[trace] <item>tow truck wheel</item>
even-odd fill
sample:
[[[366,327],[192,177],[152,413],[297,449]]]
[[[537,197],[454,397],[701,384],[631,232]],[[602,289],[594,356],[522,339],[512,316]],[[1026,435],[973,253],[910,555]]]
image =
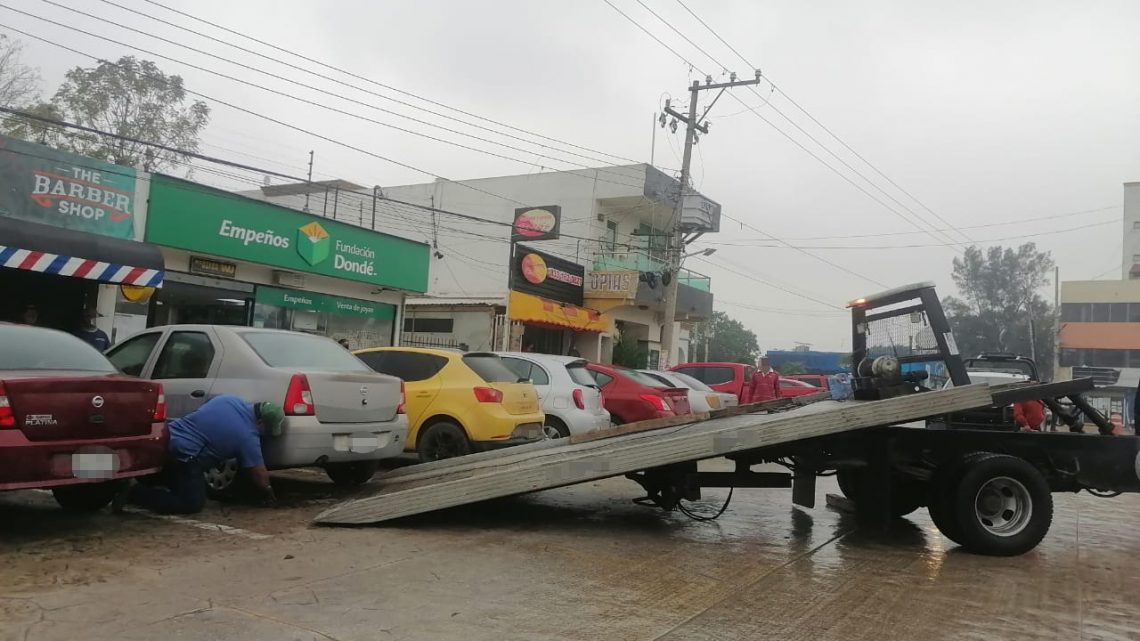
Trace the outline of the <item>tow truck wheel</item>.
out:
[[[1034,548],[1043,539],[1051,525],[1053,506],[1049,485],[1037,468],[1021,458],[999,454],[989,454],[966,459],[951,491],[944,495],[940,509],[948,510],[959,538],[953,537],[965,548],[974,553],[997,556],[1012,556],[1022,554]]]

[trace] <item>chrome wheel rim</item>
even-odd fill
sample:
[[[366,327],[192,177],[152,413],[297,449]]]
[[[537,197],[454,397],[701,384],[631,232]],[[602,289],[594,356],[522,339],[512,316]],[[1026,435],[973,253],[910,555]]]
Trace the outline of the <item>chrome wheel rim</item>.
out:
[[[219,491],[224,490],[231,486],[236,478],[238,469],[236,461],[232,460],[227,460],[217,467],[208,468],[204,473],[206,481],[209,488]]]
[[[543,424],[543,431],[547,439],[554,439],[561,438],[561,434],[558,429],[553,426],[548,424]]]
[[[1018,480],[1008,477],[995,477],[982,485],[975,498],[975,515],[977,520],[988,533],[1002,537],[1010,537],[1019,534],[1027,527],[1032,515],[1032,499],[1026,487]]]

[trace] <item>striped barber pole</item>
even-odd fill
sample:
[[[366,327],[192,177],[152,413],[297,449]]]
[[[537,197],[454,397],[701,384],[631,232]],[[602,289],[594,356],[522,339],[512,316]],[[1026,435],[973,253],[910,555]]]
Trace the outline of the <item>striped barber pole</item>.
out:
[[[0,267],[5,267],[92,280],[108,283],[153,287],[161,287],[164,275],[162,270],[150,269],[67,256],[0,245]]]

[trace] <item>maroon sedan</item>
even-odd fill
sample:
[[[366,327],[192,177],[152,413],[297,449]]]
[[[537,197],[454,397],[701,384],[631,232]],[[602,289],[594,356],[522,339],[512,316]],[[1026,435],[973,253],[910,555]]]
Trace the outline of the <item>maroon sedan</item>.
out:
[[[687,389],[670,387],[653,378],[632,369],[618,366],[589,363],[587,368],[601,389],[605,409],[610,412],[612,423],[619,424],[690,414]]]
[[[62,508],[77,511],[96,511],[110,502],[122,479],[155,473],[160,470],[166,454],[168,437],[165,422],[165,401],[161,384],[121,375],[99,351],[73,336],[56,330],[0,323],[0,490],[49,488]]]

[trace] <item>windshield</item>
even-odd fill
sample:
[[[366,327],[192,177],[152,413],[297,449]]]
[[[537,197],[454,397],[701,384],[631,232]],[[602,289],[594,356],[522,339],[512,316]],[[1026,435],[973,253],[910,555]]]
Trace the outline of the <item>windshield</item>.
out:
[[[240,334],[266,364],[275,368],[302,369],[349,372],[370,372],[369,368],[351,353],[335,342],[327,338],[298,333],[261,331],[263,332],[244,332]]]
[[[711,387],[691,376],[682,372],[673,372],[672,376],[679,380],[692,389],[704,392],[714,392]]]
[[[965,363],[966,368],[972,372],[978,371],[999,372],[1022,375],[1028,378],[1034,376],[1033,367],[1029,362],[1010,359],[1006,360],[968,359]]]
[[[17,325],[0,326],[0,370],[67,370],[85,372],[112,373],[117,371],[107,358],[87,343],[66,333],[47,329]]]

